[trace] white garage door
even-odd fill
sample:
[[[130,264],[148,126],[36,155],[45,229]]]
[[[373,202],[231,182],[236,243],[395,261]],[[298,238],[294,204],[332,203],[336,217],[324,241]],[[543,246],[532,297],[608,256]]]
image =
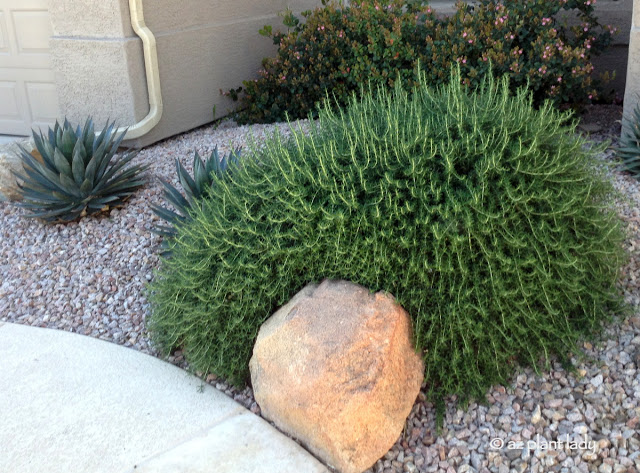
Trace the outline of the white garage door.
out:
[[[47,0],[0,0],[0,134],[31,135],[31,128],[47,127],[54,121],[58,113],[58,104],[49,48],[49,39],[53,33],[48,11]]]

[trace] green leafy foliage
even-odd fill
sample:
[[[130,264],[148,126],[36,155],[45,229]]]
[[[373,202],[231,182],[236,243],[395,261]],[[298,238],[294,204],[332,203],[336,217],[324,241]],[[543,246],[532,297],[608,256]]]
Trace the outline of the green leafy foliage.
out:
[[[117,136],[115,123],[107,124],[100,134],[96,136],[92,119],[88,118],[83,128],[79,126],[74,130],[66,118],[62,127],[56,120],[54,128],[49,128],[47,137],[34,131],[33,138],[41,161],[24,149],[20,150],[24,173],[16,173],[17,177],[24,182],[18,183],[23,200],[16,204],[30,211],[25,217],[40,218],[49,222],[67,222],[120,205],[140,187],[145,183],[141,173],[147,168],[137,165],[127,166],[136,155],[138,151],[129,151],[123,154],[117,160],[113,159],[126,133]]]
[[[175,208],[175,211],[156,204],[151,204],[151,208],[156,215],[172,226],[160,225],[153,229],[154,233],[170,238],[174,237],[176,233],[175,227],[184,223],[189,217],[189,213],[193,206],[199,205],[200,200],[207,196],[208,192],[214,181],[214,176],[220,178],[227,172],[230,164],[237,165],[241,152],[239,148],[220,158],[217,145],[207,160],[203,161],[197,151],[194,154],[193,166],[194,176],[190,176],[188,172],[176,158],[175,162],[178,179],[184,191],[185,195],[164,179],[160,178],[163,188],[163,196],[166,202]]]
[[[526,84],[534,94],[534,101],[538,106],[546,98],[558,103],[581,103],[596,98],[597,92],[591,77],[593,69],[590,59],[609,45],[615,29],[601,26],[594,14],[594,0],[479,0],[471,5],[458,1],[454,16],[440,17],[426,2],[399,0],[384,2],[365,0],[344,6],[323,0],[323,7],[302,13],[306,20],[303,24],[289,10],[284,16],[287,33],[273,32],[269,25],[261,29],[260,34],[271,37],[278,48],[276,57],[264,59],[259,79],[243,82],[245,95],[241,99],[240,122],[270,122],[293,118],[306,118],[309,113],[315,114],[316,104],[329,94],[339,106],[346,104],[351,93],[360,94],[360,85],[370,82],[374,88],[380,85],[392,88],[397,80],[408,90],[415,85],[418,63],[424,70],[429,85],[446,83],[451,66],[459,63],[465,84],[477,87],[491,66],[497,75],[510,75],[512,91]],[[572,28],[559,23],[558,14],[564,10],[579,18],[579,24]],[[237,88],[226,93],[234,99],[239,97]]]
[[[635,179],[640,179],[640,103],[634,108],[633,115],[627,122],[628,130],[624,132],[621,138],[619,147],[615,149],[617,156],[623,161],[622,169],[631,173]]]
[[[307,135],[293,126],[289,140],[275,133],[228,179],[218,180],[200,208],[194,209],[191,223],[178,229],[172,258],[164,261],[151,286],[152,315],[149,326],[157,345],[167,351],[181,346],[188,361],[197,370],[214,372],[240,384],[246,382],[250,355],[260,324],[308,283],[326,278],[350,280],[373,290],[392,293],[413,319],[416,346],[422,350],[431,395],[481,396],[491,384],[505,382],[517,362],[534,365],[554,354],[567,361],[581,336],[595,334],[610,312],[622,307],[615,286],[623,258],[621,225],[610,202],[613,189],[596,154],[572,128],[563,125],[569,116],[546,103],[536,110],[525,90],[511,96],[507,79],[485,81],[476,94],[468,91],[457,71],[448,85],[430,89],[425,75],[419,76],[417,88],[409,94],[397,84],[391,93],[381,86],[375,95],[365,95],[361,103],[352,98],[347,109],[335,111],[326,103]]]

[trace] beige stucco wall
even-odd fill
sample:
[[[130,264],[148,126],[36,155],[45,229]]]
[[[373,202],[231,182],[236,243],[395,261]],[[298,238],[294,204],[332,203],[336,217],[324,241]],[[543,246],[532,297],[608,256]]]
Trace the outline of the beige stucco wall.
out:
[[[274,0],[267,2],[257,2],[253,0],[190,0],[190,8],[185,8],[185,4],[171,0],[155,0],[151,8],[152,1],[145,1],[145,16],[147,24],[156,36],[159,59],[160,79],[165,110],[162,120],[151,132],[135,144],[139,145],[196,127],[214,119],[213,110],[215,105],[217,118],[227,114],[238,105],[227,97],[221,95],[220,91],[240,86],[244,80],[256,77],[263,57],[273,55],[275,50],[271,40],[258,34],[258,30],[266,24],[281,26],[282,20],[276,15],[290,6],[295,12],[313,8],[320,4],[319,0]]]
[[[256,33],[265,24],[281,27],[281,19],[276,14],[289,7],[298,12],[318,6],[321,0],[272,0],[265,2],[250,0],[143,0],[146,23],[156,36],[164,111],[161,121],[148,135],[126,144],[142,146],[212,121],[214,106],[217,118],[229,112],[236,104],[218,91],[240,86],[243,80],[255,77],[262,58],[273,54],[274,48],[270,40]],[[87,115],[93,115],[99,125],[109,119],[116,119],[120,126],[130,126],[145,117],[149,109],[141,41],[130,26],[128,0],[49,0],[54,33],[51,44],[61,114],[76,122],[83,122]],[[617,69],[618,76],[614,86],[621,92],[624,88],[632,0],[598,0],[598,17],[604,23],[613,23],[622,30],[612,51],[597,62],[598,70]],[[446,14],[452,12],[454,1],[436,0],[431,3],[436,10]]]
[[[128,18],[127,0],[101,0],[90,5],[83,1],[71,0],[50,0],[50,15],[53,27],[53,36],[50,41],[53,68],[56,74],[56,82],[61,116],[65,116],[74,122],[82,123],[88,115],[94,116],[98,124],[104,124],[107,119],[115,119],[124,124],[132,124],[145,115],[148,109],[145,75],[140,40],[134,33]]]
[[[628,119],[633,118],[633,112],[636,106],[640,101],[640,8],[640,0],[633,0],[633,15],[632,26],[630,34],[629,56],[627,74],[627,86],[625,91],[624,106],[624,117]],[[625,120],[623,120],[623,134],[628,131]]]
[[[250,0],[143,0],[145,22],[156,37],[160,80],[164,112],[158,125],[142,138],[124,143],[131,146],[143,146],[212,121],[214,106],[217,118],[228,113],[236,104],[219,92],[240,86],[243,80],[256,77],[263,57],[274,54],[274,46],[270,40],[259,35],[258,30],[266,24],[281,26],[281,19],[276,15],[288,7],[298,12],[320,5],[320,0],[272,0],[265,2]],[[121,126],[130,126],[145,117],[149,110],[141,40],[135,34],[130,24],[128,0],[51,0],[51,14],[55,33],[51,41],[60,102],[61,114],[76,122],[82,122],[90,113],[100,125],[109,118],[116,119]]]

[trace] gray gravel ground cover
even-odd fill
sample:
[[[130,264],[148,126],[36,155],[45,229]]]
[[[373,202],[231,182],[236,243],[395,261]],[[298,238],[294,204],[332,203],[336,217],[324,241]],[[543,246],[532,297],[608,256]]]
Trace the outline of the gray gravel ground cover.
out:
[[[584,344],[585,360],[576,360],[576,371],[570,372],[558,365],[537,375],[530,369],[519,370],[509,386],[496,386],[486,397],[486,404],[473,403],[464,411],[450,398],[442,431],[436,432],[434,407],[420,393],[403,433],[389,453],[366,473],[425,472],[564,472],[637,473],[640,469],[640,276],[640,184],[625,174],[615,173],[611,177],[625,197],[616,207],[629,228],[629,237],[625,244],[631,259],[623,270],[620,286],[635,315],[609,324],[601,344]],[[237,126],[231,121],[220,125],[204,127],[144,149],[135,162],[152,164],[150,183],[119,209],[112,210],[108,216],[87,218],[67,225],[48,225],[19,217],[22,211],[2,201],[0,207],[0,322],[11,322],[71,331],[118,343],[157,356],[145,332],[144,320],[149,308],[142,288],[153,276],[153,269],[158,266],[159,237],[149,231],[157,220],[148,203],[161,201],[160,176],[177,185],[174,161],[177,157],[189,170],[194,149],[207,156],[217,143],[222,153],[245,144],[250,128]],[[616,143],[620,130],[621,106],[594,106],[585,117],[585,128],[595,142],[611,137]],[[249,388],[239,391],[211,374],[206,380],[257,414],[261,413]],[[285,125],[253,126],[251,131],[257,141],[276,126],[286,131]],[[185,368],[185,363],[179,351],[168,360]],[[611,159],[613,153],[607,150],[602,159]]]

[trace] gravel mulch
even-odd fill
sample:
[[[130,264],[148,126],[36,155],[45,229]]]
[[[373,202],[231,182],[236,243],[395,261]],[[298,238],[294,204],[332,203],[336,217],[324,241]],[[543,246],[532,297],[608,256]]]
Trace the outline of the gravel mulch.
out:
[[[616,206],[629,228],[629,237],[625,245],[631,257],[619,284],[636,315],[626,320],[616,320],[608,326],[601,344],[584,343],[585,360],[576,361],[575,373],[556,365],[537,376],[530,368],[516,373],[510,386],[496,386],[486,397],[486,405],[471,404],[467,410],[460,410],[453,399],[448,402],[444,425],[439,434],[435,427],[435,410],[421,392],[400,438],[388,454],[366,473],[433,472],[459,473],[562,472],[635,473],[640,471],[640,284],[640,184],[628,176],[614,172],[614,184],[627,198]],[[12,322],[76,332],[128,346],[157,356],[145,332],[144,321],[148,308],[143,289],[158,265],[159,238],[149,230],[157,220],[148,203],[162,201],[158,176],[177,184],[173,159],[177,158],[190,170],[193,150],[207,156],[217,143],[222,153],[245,143],[249,129],[225,121],[219,126],[206,126],[144,149],[135,162],[152,164],[150,183],[119,209],[112,210],[108,216],[87,218],[67,225],[47,225],[20,217],[22,211],[4,202],[0,203],[0,322]],[[615,143],[620,132],[621,106],[591,106],[584,119],[584,130],[597,142],[610,137]],[[239,391],[212,375],[205,380],[255,412],[260,413],[249,388]],[[252,130],[257,141],[276,126],[286,130],[284,125],[253,126]],[[179,352],[168,360],[180,366],[186,366]],[[602,158],[609,159],[613,154],[608,150]]]

